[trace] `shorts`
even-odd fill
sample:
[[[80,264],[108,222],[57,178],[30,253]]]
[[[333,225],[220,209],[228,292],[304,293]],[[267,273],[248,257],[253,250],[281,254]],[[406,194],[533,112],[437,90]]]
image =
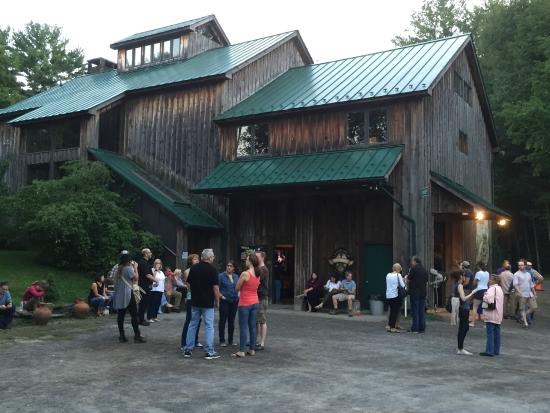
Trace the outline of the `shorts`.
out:
[[[475,292],[474,298],[478,300],[483,300],[483,297],[487,289],[483,289],[485,290],[479,290]]]
[[[259,302],[259,306],[256,318],[257,323],[260,324],[265,324],[266,322],[266,316],[268,305],[268,298],[266,297],[262,298]]]
[[[530,310],[534,310],[538,308],[538,305],[535,297],[518,297],[520,310],[524,309],[526,305],[527,305]]]
[[[334,296],[339,301],[347,301],[349,296],[351,299],[355,299],[355,296],[353,295],[343,293],[339,293]]]

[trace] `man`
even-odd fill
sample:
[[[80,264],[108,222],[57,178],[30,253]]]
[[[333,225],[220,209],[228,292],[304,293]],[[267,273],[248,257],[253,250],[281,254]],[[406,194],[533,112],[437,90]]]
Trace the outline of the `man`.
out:
[[[531,274],[532,280],[535,286],[535,292],[536,290],[536,286],[537,284],[541,284],[544,280],[544,278],[538,271],[534,269],[532,264],[529,260],[526,263],[526,270]],[[534,309],[530,314],[528,318],[528,322],[532,322],[534,318]],[[534,299],[536,303],[536,295],[533,299]]]
[[[25,291],[23,297],[23,309],[30,312],[34,311],[38,303],[43,302],[45,293],[44,288],[44,283],[36,281],[29,287]]]
[[[204,358],[210,360],[219,358],[221,356],[214,350],[214,306],[219,307],[220,292],[219,291],[219,280],[217,270],[212,264],[214,260],[214,254],[212,249],[204,249],[201,255],[201,262],[191,267],[187,280],[191,290],[192,300],[192,316],[186,338],[186,344],[184,350],[184,358],[190,358],[195,345],[196,337],[196,333],[199,326],[199,322],[202,317],[205,327],[205,336],[206,342],[204,347],[206,352]]]
[[[515,293],[512,293],[513,287],[513,282],[514,276],[510,270],[511,266],[509,263],[503,262],[505,266],[499,275],[500,281],[500,285],[504,294],[504,318],[507,319],[513,317],[517,303],[517,299],[515,299]]]
[[[408,277],[408,289],[411,301],[411,309],[413,321],[409,332],[414,333],[425,333],[425,319],[426,287],[428,280],[428,271],[423,267],[420,257],[414,256],[411,260],[411,268]]]
[[[501,265],[502,266],[498,268],[496,274],[499,275],[503,272],[507,270],[511,269],[510,261],[506,259],[502,261]]]
[[[150,248],[144,248],[142,251],[142,257],[138,262],[138,284],[145,292],[139,304],[138,313],[139,324],[143,326],[148,326],[151,324],[145,319],[145,315],[150,302],[152,294],[151,295],[152,286],[155,280],[154,276],[152,274],[152,266],[150,262],[152,255]]]
[[[264,251],[257,251],[256,255],[259,261],[259,266],[260,284],[258,288],[259,309],[257,315],[257,327],[256,350],[260,351],[264,350],[267,333],[267,322],[266,315],[268,306],[269,292],[269,271],[265,264],[265,257],[266,255]]]
[[[527,317],[537,308],[535,286],[531,275],[527,270],[526,261],[520,260],[518,263],[518,271],[514,274],[513,285],[518,295],[520,315],[524,325],[524,328],[528,328],[528,324]]]
[[[9,292],[9,287],[7,282],[0,282],[0,329],[9,329],[14,316],[15,308],[11,296]]]
[[[348,316],[351,317],[353,316],[353,300],[355,299],[356,285],[352,278],[353,277],[351,271],[346,271],[344,279],[340,283],[340,292],[332,296],[332,300],[334,309],[329,313],[333,315],[337,313],[338,305],[338,301],[347,301],[348,312]]]
[[[471,291],[472,287],[471,286],[473,283],[474,275],[470,268],[470,264],[469,261],[464,260],[459,264],[459,268],[463,270],[464,278],[465,280],[463,284],[464,291],[465,295],[468,295]]]

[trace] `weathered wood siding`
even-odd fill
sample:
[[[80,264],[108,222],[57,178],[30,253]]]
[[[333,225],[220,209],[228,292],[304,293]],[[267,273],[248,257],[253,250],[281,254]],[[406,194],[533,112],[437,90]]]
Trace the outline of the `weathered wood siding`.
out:
[[[24,183],[24,168],[20,158],[20,148],[21,144],[20,133],[20,128],[9,125],[3,122],[0,122],[0,160],[8,160],[10,164],[3,179],[10,191],[17,191]]]

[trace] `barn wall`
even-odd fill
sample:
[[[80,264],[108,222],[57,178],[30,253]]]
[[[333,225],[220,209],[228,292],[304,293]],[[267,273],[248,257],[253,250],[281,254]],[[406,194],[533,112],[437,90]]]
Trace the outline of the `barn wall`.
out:
[[[20,136],[20,128],[11,126],[5,123],[0,123],[0,160],[8,160],[10,164],[3,179],[10,191],[17,191],[24,183],[24,169],[22,166],[20,150],[21,141]]]

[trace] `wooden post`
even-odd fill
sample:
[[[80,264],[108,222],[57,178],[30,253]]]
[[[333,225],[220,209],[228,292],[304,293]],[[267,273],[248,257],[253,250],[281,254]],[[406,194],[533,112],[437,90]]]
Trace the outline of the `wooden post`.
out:
[[[176,238],[176,267],[184,270],[186,264],[182,258],[182,251],[188,251],[188,233],[181,223],[178,223],[176,230],[177,231]]]
[[[303,298],[296,298],[296,296],[302,293],[305,288],[305,280],[312,271],[313,239],[313,219],[311,213],[309,213],[306,202],[300,199],[297,203],[296,213],[295,238],[295,260],[294,283],[294,310],[301,310]]]

